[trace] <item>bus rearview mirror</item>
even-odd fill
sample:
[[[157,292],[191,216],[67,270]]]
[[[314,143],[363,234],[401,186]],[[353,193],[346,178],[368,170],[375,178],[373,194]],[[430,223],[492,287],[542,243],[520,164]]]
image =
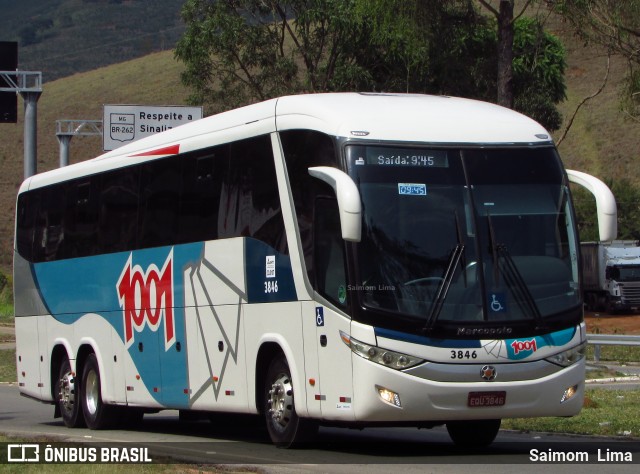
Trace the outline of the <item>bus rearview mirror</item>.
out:
[[[585,188],[594,195],[596,202],[597,216],[599,232],[599,240],[602,242],[615,240],[617,236],[617,211],[615,197],[607,185],[597,178],[585,173],[573,170],[566,170],[570,182],[577,184]]]
[[[336,168],[322,166],[309,168],[310,175],[327,183],[333,188],[337,198],[341,226],[342,238],[347,241],[358,242],[361,240],[361,202],[358,188],[349,175]]]

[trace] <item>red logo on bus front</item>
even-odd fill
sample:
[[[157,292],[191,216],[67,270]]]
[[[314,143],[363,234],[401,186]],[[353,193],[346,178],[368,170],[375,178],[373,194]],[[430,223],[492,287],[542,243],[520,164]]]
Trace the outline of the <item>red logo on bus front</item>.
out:
[[[164,320],[165,350],[169,349],[175,342],[173,307],[173,250],[172,248],[161,270],[153,263],[144,272],[140,265],[132,265],[132,253],[129,257],[117,284],[120,305],[123,310],[125,347],[129,348],[134,341],[134,329],[140,333],[147,324],[153,332],[157,331],[162,320]]]
[[[521,352],[528,351],[533,352],[537,352],[537,344],[535,338],[530,340],[524,341],[514,341],[510,344],[514,351],[514,354],[517,355]]]

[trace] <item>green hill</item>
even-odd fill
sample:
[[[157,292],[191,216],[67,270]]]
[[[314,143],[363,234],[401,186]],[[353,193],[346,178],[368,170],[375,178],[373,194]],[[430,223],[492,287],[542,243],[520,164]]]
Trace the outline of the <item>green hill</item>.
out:
[[[149,55],[142,58],[49,82],[43,84],[43,93],[38,103],[38,150],[37,171],[41,172],[56,168],[59,162],[59,146],[56,136],[56,120],[101,120],[103,104],[180,105],[185,105],[188,92],[180,83],[181,65],[174,60],[172,50]],[[2,172],[0,183],[0,266],[6,270],[12,263],[13,225],[16,192],[23,179],[23,125],[22,100],[19,98],[19,124],[0,124],[0,168]],[[70,164],[95,157],[102,153],[102,138],[97,137],[73,137],[70,146]]]
[[[19,42],[19,69],[24,70],[42,71],[44,80],[49,81],[74,74],[144,56],[153,52],[173,49],[185,28],[179,13],[185,0],[0,0],[0,40]]]
[[[59,160],[59,145],[55,136],[55,121],[63,119],[101,119],[104,104],[184,105],[189,92],[181,85],[179,78],[182,65],[175,62],[172,52],[167,51],[45,83],[43,94],[38,105],[38,172],[57,168]],[[640,168],[635,164],[640,157],[638,142],[640,124],[626,118],[619,108],[619,92],[624,76],[626,64],[619,58],[613,58],[610,75],[604,91],[580,110],[566,139],[560,144],[559,149],[566,167],[588,172],[604,179],[626,178],[640,186]],[[0,165],[2,172],[0,183],[0,266],[7,270],[11,266],[15,196],[23,177],[23,126],[21,122],[17,124],[0,124]],[[586,48],[560,21],[549,25],[552,32],[561,37],[567,49],[568,68],[567,73],[568,99],[561,107],[566,123],[580,101],[598,90],[605,76],[607,59],[605,54],[595,48]],[[102,140],[98,137],[74,137],[70,147],[70,163],[78,162],[101,154]],[[555,134],[558,140],[565,126]],[[19,111],[19,121],[23,114]]]

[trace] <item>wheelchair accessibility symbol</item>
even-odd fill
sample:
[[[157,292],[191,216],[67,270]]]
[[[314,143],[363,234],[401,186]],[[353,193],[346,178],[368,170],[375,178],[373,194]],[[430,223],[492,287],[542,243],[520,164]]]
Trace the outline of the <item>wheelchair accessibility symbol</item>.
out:
[[[490,299],[489,306],[491,311],[495,313],[506,312],[505,298],[503,293],[490,293]]]
[[[316,326],[319,327],[324,326],[324,318],[323,307],[316,307]]]

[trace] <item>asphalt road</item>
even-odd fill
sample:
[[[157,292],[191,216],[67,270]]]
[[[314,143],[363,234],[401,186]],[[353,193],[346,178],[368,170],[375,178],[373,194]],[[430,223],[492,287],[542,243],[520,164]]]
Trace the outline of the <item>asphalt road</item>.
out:
[[[291,472],[372,473],[407,473],[420,472],[457,473],[538,472],[545,462],[541,454],[559,456],[564,454],[588,452],[589,464],[566,462],[553,465],[553,472],[564,473],[637,473],[640,462],[640,443],[587,437],[553,436],[533,433],[523,434],[502,430],[493,446],[477,451],[466,451],[454,447],[444,429],[423,430],[399,428],[369,429],[361,431],[332,428],[321,428],[317,442],[301,449],[288,450],[278,449],[271,444],[260,419],[248,417],[220,417],[215,424],[208,421],[179,421],[176,411],[167,411],[152,415],[145,415],[143,422],[133,428],[99,431],[66,428],[60,419],[53,419],[53,407],[19,396],[17,386],[2,384],[0,388],[0,432],[30,439],[35,436],[51,440],[88,443],[93,446],[113,446],[109,443],[129,443],[134,446],[149,448],[152,458],[197,463],[251,466],[250,471],[287,473]],[[606,454],[631,452],[632,462],[612,463]],[[537,460],[532,460],[533,449],[538,456]]]

